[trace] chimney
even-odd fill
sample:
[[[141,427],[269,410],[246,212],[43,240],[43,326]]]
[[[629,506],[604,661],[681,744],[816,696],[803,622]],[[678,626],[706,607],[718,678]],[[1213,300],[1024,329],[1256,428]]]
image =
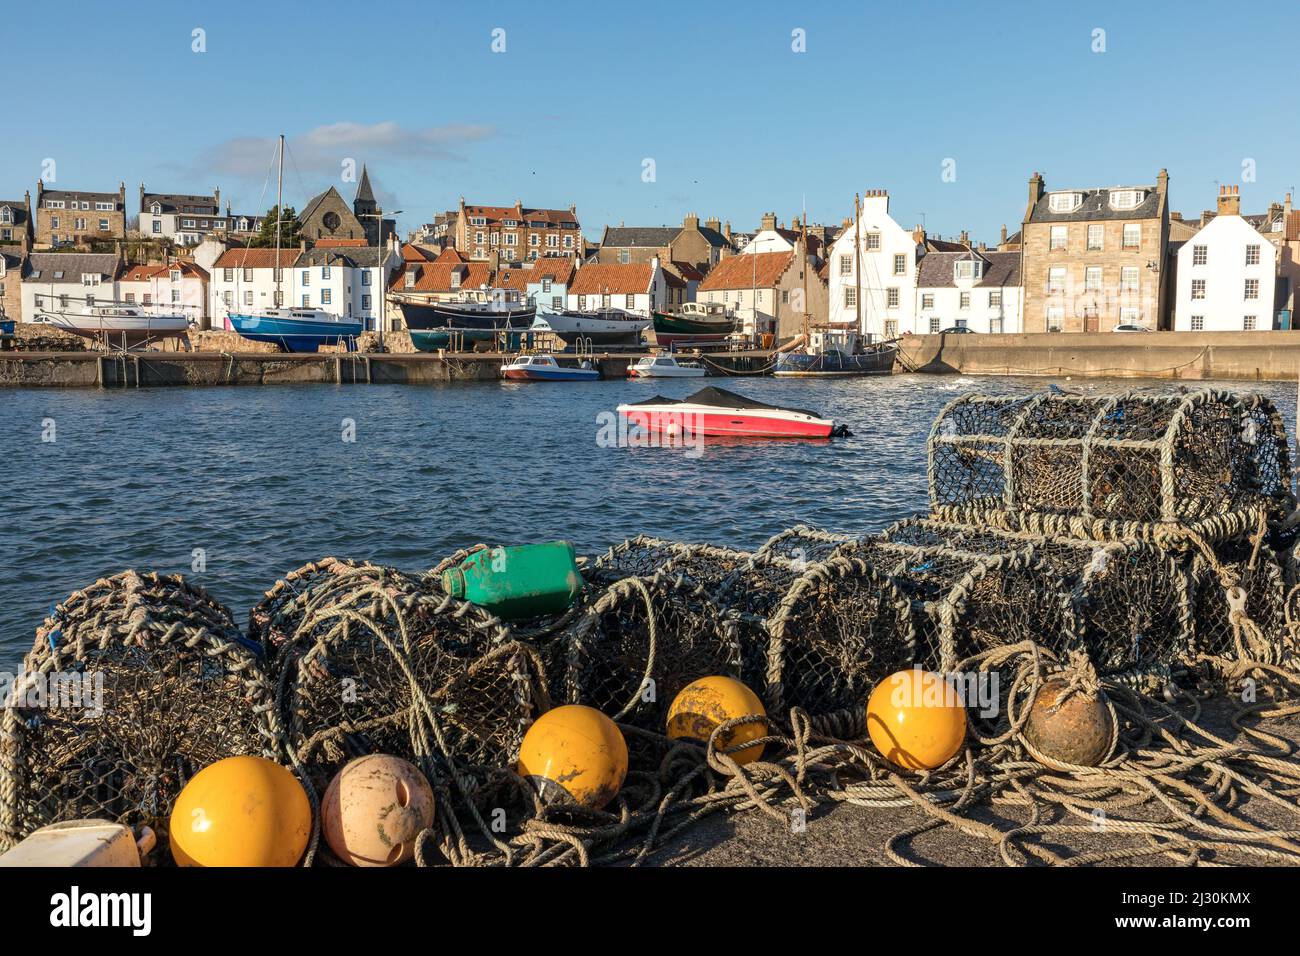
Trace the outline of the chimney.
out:
[[[969,247],[970,245],[969,236],[967,230],[963,229],[960,234],[959,242],[964,246]]]
[[[705,221],[705,228],[718,232],[721,232],[721,223],[717,218],[711,217]]]
[[[1285,195],[1284,204],[1284,214],[1288,216],[1292,213],[1292,194],[1288,191]]]
[[[1222,216],[1229,215],[1233,216],[1240,215],[1239,186],[1221,186],[1217,202],[1217,215]]]
[[[1045,193],[1044,181],[1039,172],[1035,171],[1029,180],[1029,206],[1035,206]]]
[[[683,220],[683,228],[686,229],[698,230],[699,226],[699,219],[697,213],[687,213]]]
[[[775,230],[776,226],[776,218],[774,212],[766,213],[762,216],[760,231],[766,231]]]
[[[1157,191],[1162,194],[1167,194],[1168,188],[1168,182],[1169,178],[1167,169],[1162,168],[1159,172],[1157,178]]]
[[[1170,213],[1170,220],[1177,222],[1181,222],[1183,218],[1181,212],[1174,211]]]
[[[920,246],[924,246],[926,239],[926,233],[924,228],[918,224],[914,229],[912,235],[914,242]]]
[[[214,187],[214,206],[219,214],[220,208],[220,191],[219,187]]]
[[[139,187],[140,211],[144,212],[145,184],[142,180]]]
[[[1000,231],[1000,236],[999,245],[1005,245],[1007,240],[1007,228],[1005,224],[1002,224]]]

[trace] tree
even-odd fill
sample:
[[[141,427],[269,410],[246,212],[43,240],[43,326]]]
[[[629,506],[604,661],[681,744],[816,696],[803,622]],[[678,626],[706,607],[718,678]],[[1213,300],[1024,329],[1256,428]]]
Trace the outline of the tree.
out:
[[[301,225],[296,216],[296,210],[292,207],[285,207],[283,221],[281,225],[281,248],[297,247],[300,241]],[[276,221],[279,212],[278,207],[272,207],[267,213],[259,232],[249,243],[249,247],[267,247],[274,248],[276,243]]]

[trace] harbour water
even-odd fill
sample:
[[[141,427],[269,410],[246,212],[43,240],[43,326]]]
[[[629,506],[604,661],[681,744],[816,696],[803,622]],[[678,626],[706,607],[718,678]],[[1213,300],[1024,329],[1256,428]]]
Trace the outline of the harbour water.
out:
[[[565,385],[493,382],[439,386],[270,386],[258,388],[6,390],[0,454],[7,470],[5,519],[0,527],[0,669],[13,670],[49,606],[98,578],[129,567],[188,575],[234,609],[238,621],[277,578],[308,561],[333,554],[420,570],[460,546],[567,538],[588,554],[639,532],[750,548],[798,521],[852,533],[877,529],[926,507],[925,442],[931,422],[945,403],[962,392],[1028,393],[1048,386],[1044,379],[902,376],[837,380],[709,379],[758,400],[817,410],[849,425],[854,435],[825,443],[781,442],[707,443],[699,456],[690,449],[605,447],[598,440],[601,413],[655,394],[682,398],[701,386],[700,380],[606,381]],[[1262,391],[1275,401],[1293,430],[1296,391],[1293,385],[1230,383],[1225,388]],[[1155,383],[1094,381],[1057,383],[1085,394]]]

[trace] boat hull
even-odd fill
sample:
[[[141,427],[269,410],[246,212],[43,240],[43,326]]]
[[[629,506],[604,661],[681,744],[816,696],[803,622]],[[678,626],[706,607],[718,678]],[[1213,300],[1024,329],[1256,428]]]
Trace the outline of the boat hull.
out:
[[[597,380],[601,377],[599,370],[591,369],[557,367],[503,368],[503,375],[506,379],[518,381],[588,381]]]
[[[651,325],[651,321],[637,317],[621,318],[602,318],[599,313],[588,314],[567,311],[558,313],[548,313],[538,318],[532,330],[540,332],[552,332],[570,346],[580,341],[594,345],[639,345],[643,332]]]
[[[495,333],[503,331],[527,331],[536,316],[536,309],[531,307],[509,310],[471,309],[444,303],[420,303],[399,299],[398,303],[407,329],[413,331],[431,330],[458,331],[468,341],[471,334],[482,333],[489,341]]]
[[[321,345],[336,345],[343,341],[351,345],[361,332],[361,322],[330,322],[230,313],[228,318],[235,331],[251,341],[269,342],[277,345],[289,352],[302,353],[315,353]]]
[[[821,354],[797,352],[789,353],[779,353],[776,357],[773,375],[781,377],[838,377],[880,375],[892,374],[898,350],[891,347],[858,354],[830,353]]]
[[[705,369],[694,367],[681,367],[661,369],[647,368],[638,368],[634,366],[629,366],[626,377],[633,378],[693,378],[704,377],[708,374]]]
[[[734,319],[722,321],[703,321],[655,311],[653,315],[653,328],[657,344],[666,346],[683,345],[695,343],[716,343],[724,340],[736,330],[736,323]]]
[[[90,339],[107,338],[110,344],[125,344],[127,348],[141,345],[164,338],[175,337],[186,334],[189,328],[188,320],[182,317],[164,317],[156,319],[145,319],[139,318],[99,320],[93,317],[84,317],[46,313],[40,315],[47,320],[44,324]]]

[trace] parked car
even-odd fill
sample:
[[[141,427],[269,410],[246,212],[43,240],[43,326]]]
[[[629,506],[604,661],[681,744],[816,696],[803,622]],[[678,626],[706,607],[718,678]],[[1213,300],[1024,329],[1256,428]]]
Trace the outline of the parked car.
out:
[[[1151,330],[1144,326],[1132,324],[1118,324],[1112,328],[1112,332],[1150,332]]]
[[[975,330],[962,326],[955,326],[940,330],[940,334],[973,334]]]

